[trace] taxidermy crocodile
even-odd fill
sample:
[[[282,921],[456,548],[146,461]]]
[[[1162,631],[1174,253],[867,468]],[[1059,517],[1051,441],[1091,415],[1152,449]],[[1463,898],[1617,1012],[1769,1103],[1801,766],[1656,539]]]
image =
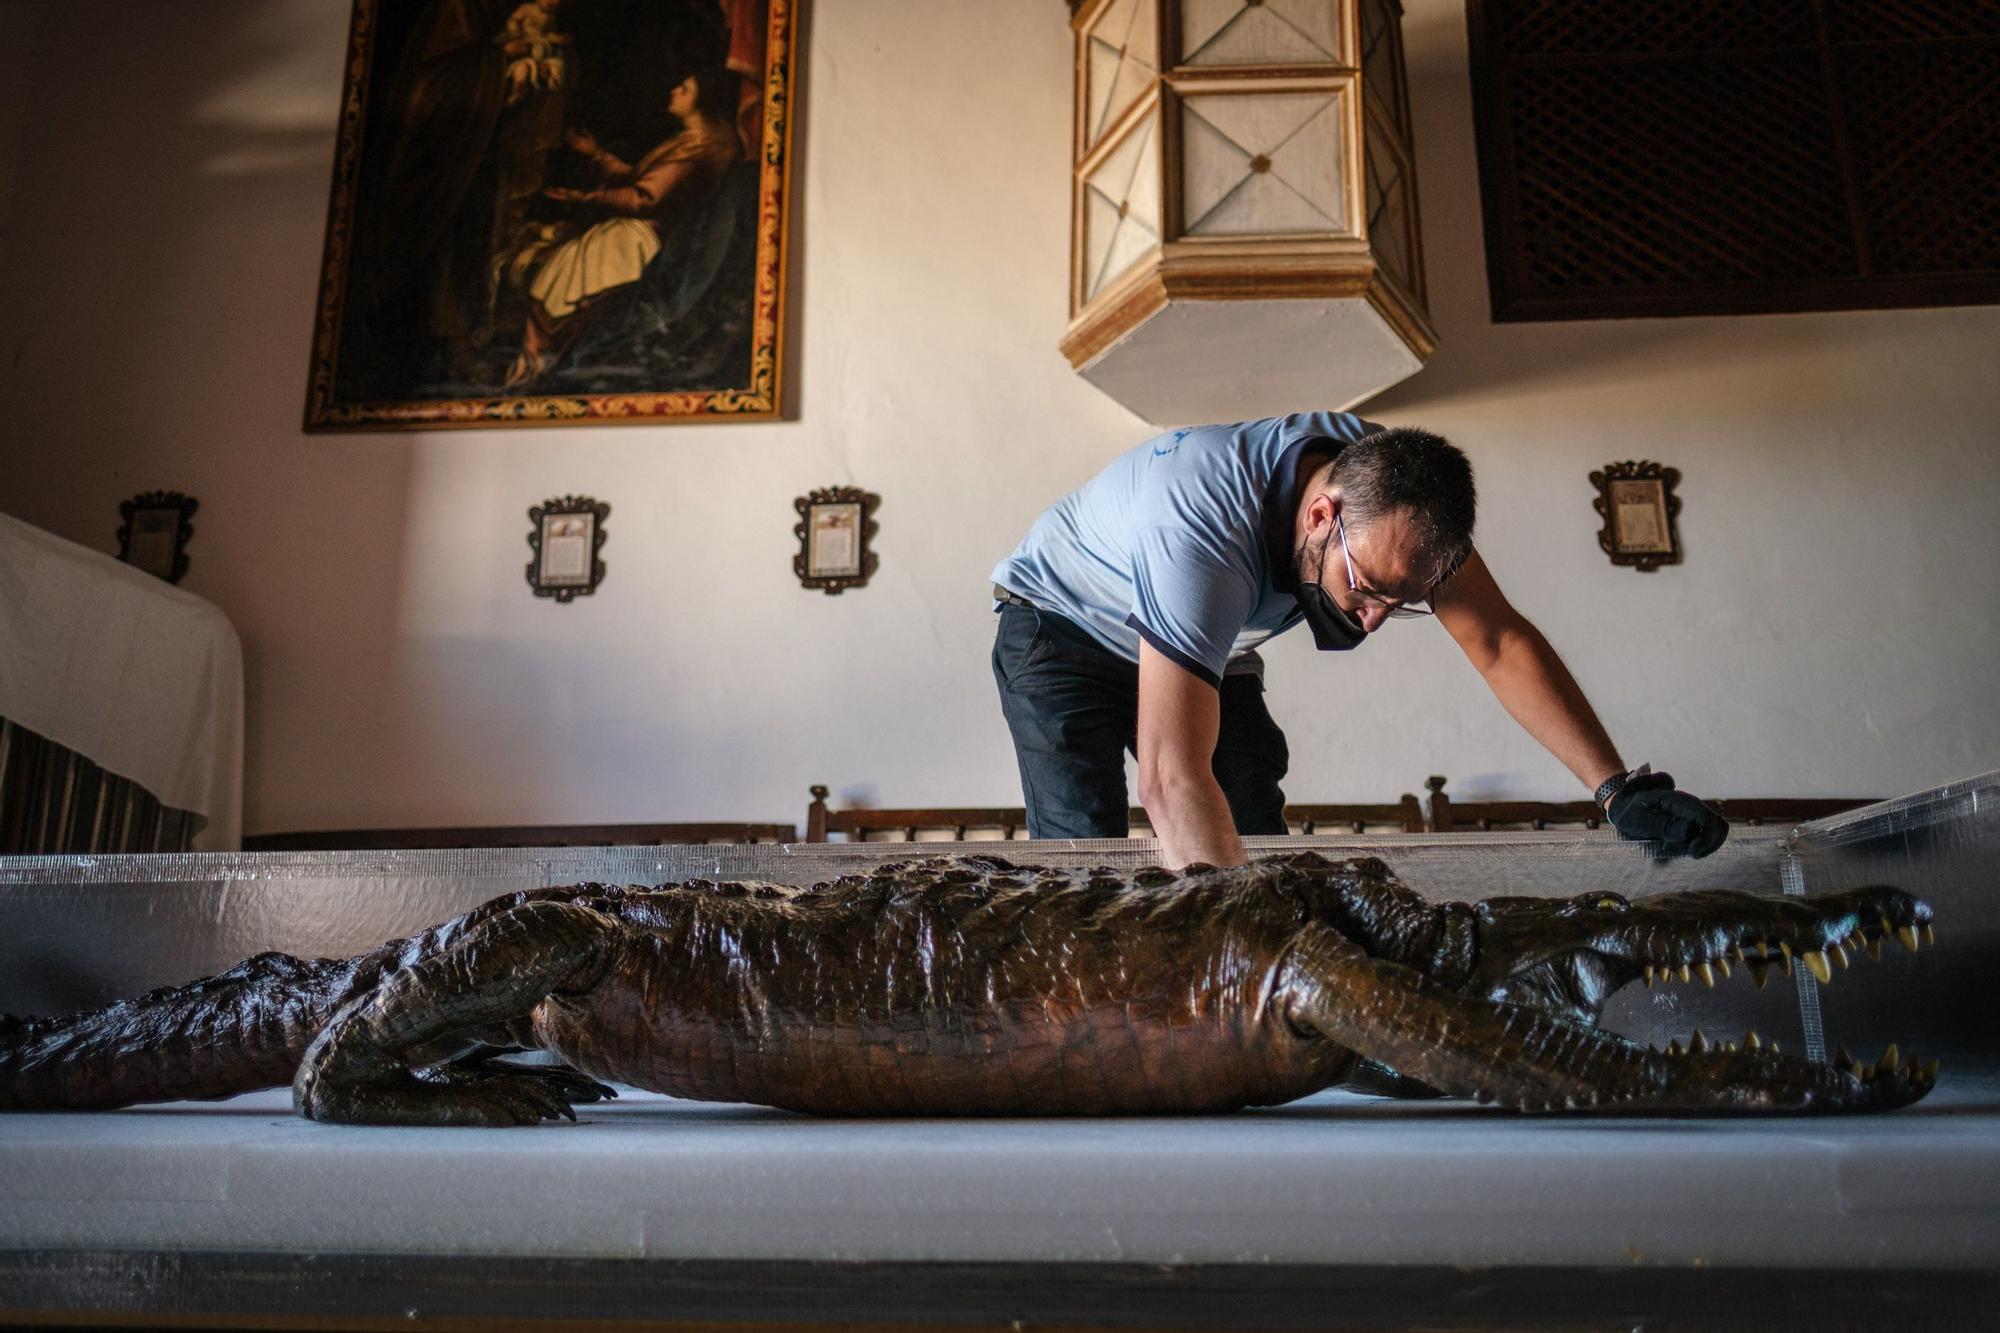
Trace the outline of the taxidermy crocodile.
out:
[[[1472,1098],[1520,1109],[1645,1113],[1862,1111],[1908,1105],[1933,1087],[1937,1065],[1900,1061],[1893,1045],[1877,1064],[1809,1062],[1758,1041],[1649,1048],[1596,1027],[1605,999],[1633,980],[1702,978],[1804,964],[1825,981],[1853,949],[1877,955],[1890,934],[1912,951],[1931,928],[1929,907],[1884,886],[1799,899],[1710,889],[1627,900],[1611,893],[1434,904],[1408,889],[1377,859],[1338,862],[1302,852],[1230,869],[1064,871],[1020,868],[994,857],[911,861],[805,888],[698,881],[649,889],[587,885],[510,894],[413,937],[343,961],[263,953],[215,977],[65,1019],[0,1019],[0,1109],[107,1108],[144,1101],[217,1098],[289,1081],[302,1116],[351,1123],[509,1125],[574,1115],[570,1106],[614,1095],[604,1078],[687,1098],[752,1102],[830,1115],[1199,1113],[1281,1103],[1336,1085],[1404,1095]],[[527,1049],[553,1053],[567,1066],[516,1065],[498,1057]]]

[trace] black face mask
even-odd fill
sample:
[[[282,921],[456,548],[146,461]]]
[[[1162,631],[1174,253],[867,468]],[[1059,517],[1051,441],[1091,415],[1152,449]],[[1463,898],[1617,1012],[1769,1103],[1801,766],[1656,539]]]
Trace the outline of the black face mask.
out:
[[[1300,582],[1296,600],[1313,635],[1317,649],[1321,651],[1346,651],[1359,646],[1367,636],[1367,630],[1327,594],[1320,581],[1324,573],[1327,551],[1333,540],[1331,532],[1323,548],[1318,577],[1310,581],[1304,578],[1302,563],[1305,546],[1303,541],[1295,557]]]

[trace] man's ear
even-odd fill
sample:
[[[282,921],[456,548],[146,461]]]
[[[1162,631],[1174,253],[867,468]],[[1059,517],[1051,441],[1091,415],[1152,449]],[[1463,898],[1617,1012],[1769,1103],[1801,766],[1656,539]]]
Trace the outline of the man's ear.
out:
[[[1308,502],[1305,516],[1308,531],[1313,531],[1331,523],[1341,506],[1339,487],[1335,486],[1315,493]]]

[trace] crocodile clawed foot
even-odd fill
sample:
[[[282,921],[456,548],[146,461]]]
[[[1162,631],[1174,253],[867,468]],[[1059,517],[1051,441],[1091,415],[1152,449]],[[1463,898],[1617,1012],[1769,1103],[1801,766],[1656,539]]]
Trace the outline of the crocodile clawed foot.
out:
[[[489,1073],[472,1083],[451,1091],[468,1095],[459,1108],[479,1118],[450,1122],[496,1125],[532,1125],[544,1120],[563,1118],[574,1121],[576,1117],[565,1094],[551,1081],[531,1073],[496,1073]]]
[[[476,1057],[417,1070],[417,1076],[427,1082],[442,1085],[476,1085],[496,1079],[531,1079],[541,1084],[569,1106],[614,1099],[619,1095],[613,1087],[590,1078],[568,1065],[530,1065],[513,1063],[488,1057]]]
[[[542,1068],[507,1066],[511,1070],[542,1078],[572,1106],[616,1099],[619,1093],[612,1086],[597,1081],[568,1066],[558,1065]]]
[[[303,1100],[295,1093],[295,1109],[312,1120],[356,1124],[502,1127],[528,1125],[560,1118],[576,1120],[560,1081],[528,1071],[496,1070],[490,1067],[473,1075],[460,1074],[439,1080],[403,1071],[353,1083],[316,1082]]]

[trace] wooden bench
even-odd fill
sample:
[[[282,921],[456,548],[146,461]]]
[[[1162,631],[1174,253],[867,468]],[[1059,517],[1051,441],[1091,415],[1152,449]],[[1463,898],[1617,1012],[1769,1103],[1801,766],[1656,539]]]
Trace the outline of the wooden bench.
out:
[[[798,841],[794,824],[713,823],[678,823],[333,830],[270,833],[244,837],[243,851],[321,851],[688,845],[712,843],[747,844],[765,842],[786,843]]]
[[[1427,827],[1430,832],[1483,831],[1578,826],[1594,829],[1609,823],[1604,811],[1591,801],[1555,802],[1519,801],[1455,801],[1442,790],[1448,779],[1433,775],[1424,783],[1429,794]],[[1766,824],[1793,824],[1844,812],[1875,802],[1878,798],[1751,798],[1712,799],[1709,803],[1734,824],[1758,826]]]
[[[1015,807],[829,809],[826,803],[829,787],[814,783],[806,820],[807,842],[829,842],[836,833],[846,841],[922,841],[927,833],[956,840],[1025,839],[1028,834],[1025,808]],[[1304,834],[1340,829],[1351,832],[1423,832],[1422,808],[1415,795],[1406,794],[1393,804],[1307,804],[1286,806],[1287,825]],[[1130,807],[1128,814],[1133,836],[1150,836],[1149,818],[1143,807]]]

